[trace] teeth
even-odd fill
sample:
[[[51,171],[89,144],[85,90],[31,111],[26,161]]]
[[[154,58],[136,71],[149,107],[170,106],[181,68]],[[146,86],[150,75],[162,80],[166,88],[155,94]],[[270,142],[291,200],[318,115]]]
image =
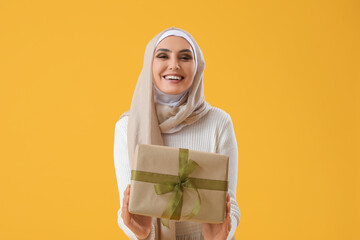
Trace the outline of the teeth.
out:
[[[175,80],[180,80],[181,78],[182,77],[169,75],[164,78],[168,79]]]

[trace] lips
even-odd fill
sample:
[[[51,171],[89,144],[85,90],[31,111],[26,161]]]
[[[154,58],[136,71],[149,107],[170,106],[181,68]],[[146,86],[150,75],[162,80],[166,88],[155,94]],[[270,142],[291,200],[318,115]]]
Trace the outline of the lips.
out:
[[[181,75],[177,74],[165,74],[167,75],[163,75],[163,78],[167,80],[173,80],[178,81],[183,79],[185,78]]]

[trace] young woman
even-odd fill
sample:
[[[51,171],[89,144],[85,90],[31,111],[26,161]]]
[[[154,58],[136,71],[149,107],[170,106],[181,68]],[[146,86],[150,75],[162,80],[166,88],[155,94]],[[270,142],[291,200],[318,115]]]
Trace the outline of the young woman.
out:
[[[204,100],[203,89],[203,81],[204,61],[202,53],[196,42],[190,34],[181,29],[171,27],[161,32],[148,43],[145,52],[143,68],[139,77],[133,97],[130,110],[121,116],[115,127],[114,158],[121,205],[118,215],[118,224],[128,237],[132,239],[189,239],[193,240],[200,239],[211,240],[234,239],[235,230],[239,223],[240,213],[236,199],[236,193],[238,160],[237,145],[231,119],[229,115],[222,110],[211,106]],[[229,155],[228,192],[227,213],[224,223],[219,224],[199,223],[184,221],[170,221],[170,229],[166,228],[159,224],[159,219],[129,213],[128,208],[130,189],[131,160],[137,143],[153,144]]]

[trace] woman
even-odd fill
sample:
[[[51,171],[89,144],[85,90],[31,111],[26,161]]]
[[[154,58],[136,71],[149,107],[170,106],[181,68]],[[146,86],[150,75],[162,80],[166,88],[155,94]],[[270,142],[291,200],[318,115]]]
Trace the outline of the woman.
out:
[[[121,116],[115,127],[114,156],[116,173],[120,196],[121,208],[118,212],[118,224],[128,237],[134,239],[232,239],[240,219],[240,213],[236,200],[237,168],[237,146],[232,123],[230,116],[222,110],[212,107],[204,101],[203,88],[203,81],[204,61],[202,53],[196,42],[190,34],[181,29],[172,27],[161,32],[149,42],[145,51],[144,64],[136,86],[131,105],[131,110]],[[164,227],[160,224],[158,219],[129,213],[128,208],[130,185],[131,160],[137,143],[155,144],[201,151],[224,154],[229,156],[229,180],[227,212],[224,224],[204,224],[185,221],[170,221],[170,229]]]

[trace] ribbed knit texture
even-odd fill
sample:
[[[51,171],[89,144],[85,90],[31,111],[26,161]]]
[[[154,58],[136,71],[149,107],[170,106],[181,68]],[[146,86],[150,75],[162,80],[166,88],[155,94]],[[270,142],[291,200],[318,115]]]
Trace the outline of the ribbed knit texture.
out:
[[[237,172],[238,166],[238,158],[237,145],[232,122],[230,116],[222,110],[213,107],[206,115],[196,122],[188,126],[184,127],[181,131],[170,134],[162,134],[165,146],[180,148],[186,148],[192,150],[223,154],[229,156],[229,170],[228,175],[229,187],[228,191],[230,195],[231,207],[231,230],[228,237],[229,240],[233,238],[235,230],[239,223],[240,219],[240,211],[236,199]],[[123,193],[128,184],[130,184],[130,178],[131,170],[128,158],[127,133],[128,117],[124,116],[116,124],[115,129],[114,152],[114,161],[120,199],[120,205],[122,205],[123,197]],[[176,221],[176,240],[193,240],[202,239],[202,223]],[[121,207],[118,213],[118,223],[120,227],[130,239],[137,239],[135,235],[125,226],[121,217]],[[147,239],[155,239],[155,226],[153,226],[151,233]]]

